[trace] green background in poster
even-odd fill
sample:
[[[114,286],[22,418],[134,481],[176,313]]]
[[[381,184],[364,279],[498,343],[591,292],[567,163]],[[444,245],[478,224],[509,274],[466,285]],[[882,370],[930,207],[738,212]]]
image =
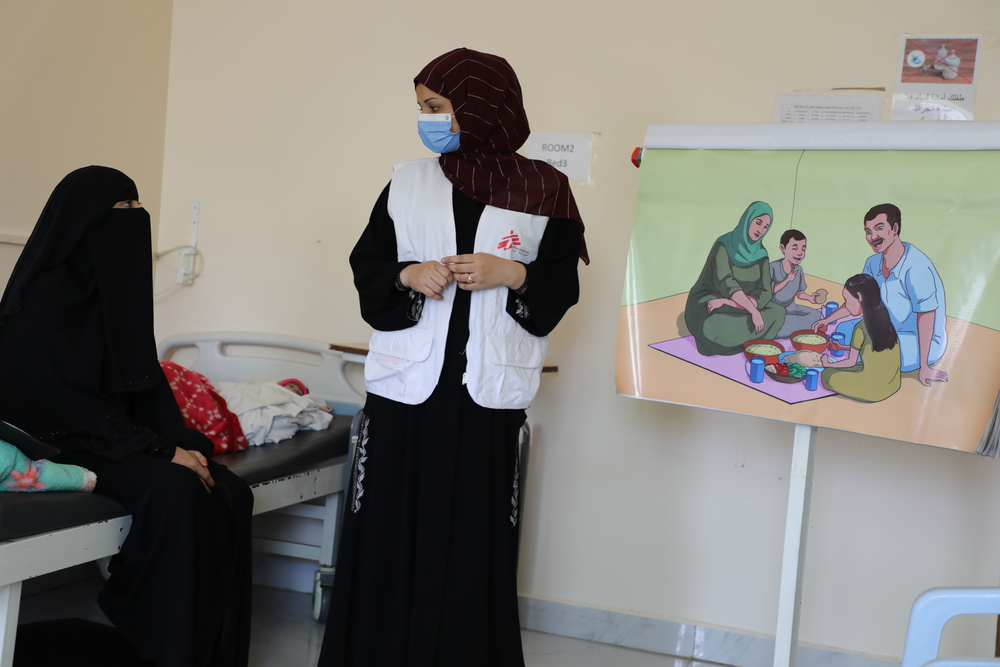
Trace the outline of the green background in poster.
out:
[[[650,149],[644,152],[622,305],[645,302],[690,291],[716,238],[734,228],[746,207],[755,200],[766,201],[776,213],[764,243],[772,261],[782,257],[778,247],[782,231],[794,227],[807,236],[807,254],[802,264],[806,273],[840,283],[863,269],[866,259],[874,253],[865,240],[863,217],[872,205],[889,202],[902,209],[901,239],[919,248],[931,259],[945,284],[947,315],[1000,330],[1000,308],[986,298],[988,285],[995,296],[1000,280],[1000,151],[763,151]],[[842,301],[841,295],[830,294],[830,300]]]

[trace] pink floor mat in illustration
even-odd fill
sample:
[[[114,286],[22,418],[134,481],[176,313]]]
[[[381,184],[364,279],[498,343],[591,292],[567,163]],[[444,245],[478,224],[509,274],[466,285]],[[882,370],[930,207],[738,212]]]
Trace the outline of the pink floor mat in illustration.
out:
[[[789,404],[795,404],[835,395],[835,392],[825,389],[821,382],[815,391],[807,390],[804,382],[792,383],[783,383],[765,376],[762,383],[751,383],[746,370],[746,359],[743,354],[727,356],[703,356],[697,350],[694,338],[690,335],[653,344],[650,347],[724,377]],[[778,341],[788,352],[793,349],[787,338]]]

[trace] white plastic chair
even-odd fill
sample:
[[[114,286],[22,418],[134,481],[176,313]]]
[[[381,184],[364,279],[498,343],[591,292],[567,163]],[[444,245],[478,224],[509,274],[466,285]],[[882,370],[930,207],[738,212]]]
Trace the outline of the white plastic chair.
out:
[[[901,667],[1000,667],[1000,658],[970,658],[938,657],[942,633],[947,622],[955,616],[970,614],[1000,614],[1000,588],[935,588],[924,592],[914,602],[909,621]]]

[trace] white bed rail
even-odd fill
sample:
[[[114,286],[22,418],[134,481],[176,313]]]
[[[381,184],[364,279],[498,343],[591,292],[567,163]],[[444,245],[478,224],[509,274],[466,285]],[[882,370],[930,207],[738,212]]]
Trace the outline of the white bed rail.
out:
[[[248,332],[199,332],[169,336],[158,344],[157,351],[160,359],[172,360],[207,377],[212,381],[241,382],[256,380],[280,380],[293,377],[305,383],[311,393],[330,401],[358,405],[364,405],[364,394],[353,386],[347,374],[348,363],[341,352],[331,350],[328,343],[285,335]],[[192,351],[196,351],[196,358],[190,359]]]

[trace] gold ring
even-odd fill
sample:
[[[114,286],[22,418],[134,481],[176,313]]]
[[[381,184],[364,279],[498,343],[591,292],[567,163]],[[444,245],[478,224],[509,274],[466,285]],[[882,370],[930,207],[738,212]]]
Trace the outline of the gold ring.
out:
[[[472,273],[469,273],[466,282],[468,284],[472,284],[476,281],[474,281]]]

